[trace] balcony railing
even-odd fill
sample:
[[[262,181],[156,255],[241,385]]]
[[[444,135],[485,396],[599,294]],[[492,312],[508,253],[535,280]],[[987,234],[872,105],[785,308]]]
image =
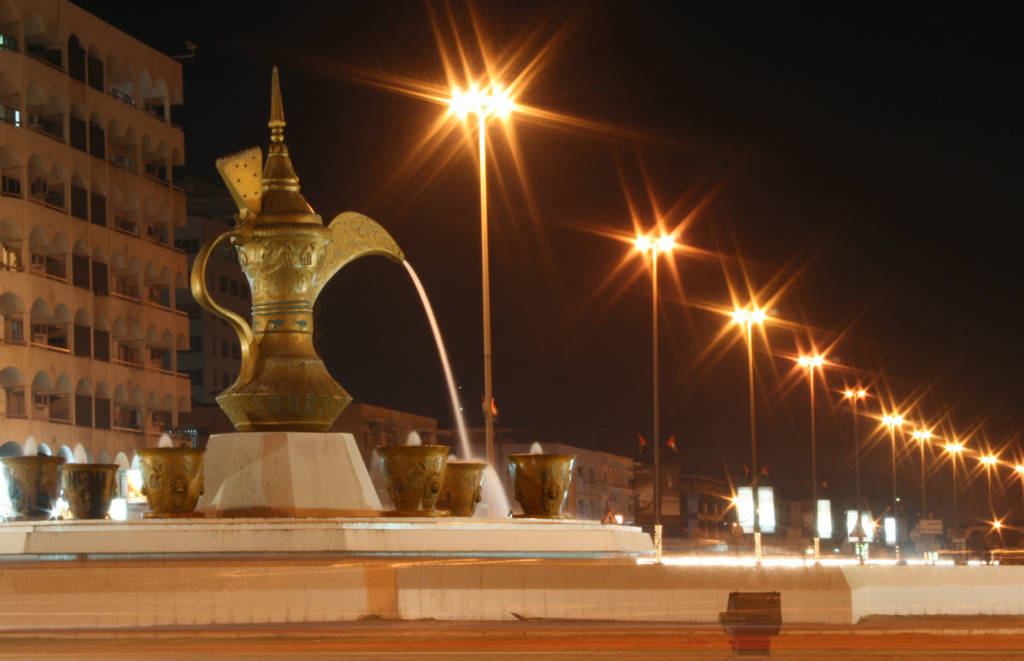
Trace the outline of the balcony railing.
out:
[[[119,101],[128,105],[135,107],[135,100],[133,96],[127,93],[121,91],[115,88],[111,88],[110,95]]]
[[[125,170],[138,174],[138,166],[136,161],[130,157],[116,151],[111,153],[111,162]]]
[[[114,220],[114,228],[118,231],[136,236],[138,236],[138,223],[122,216],[115,215]]]

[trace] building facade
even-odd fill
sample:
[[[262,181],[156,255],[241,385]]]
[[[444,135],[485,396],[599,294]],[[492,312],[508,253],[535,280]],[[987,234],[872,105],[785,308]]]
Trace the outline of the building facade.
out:
[[[188,313],[178,307],[188,283],[185,252],[174,247],[175,231],[185,223],[185,193],[173,183],[173,167],[184,163],[184,133],[171,122],[170,106],[183,103],[180,64],[64,0],[0,0],[0,316],[0,415],[3,419],[0,440],[32,451],[72,453],[103,461],[156,443],[159,435],[178,426],[179,414],[190,409],[189,380],[178,371],[177,352],[189,348]]]

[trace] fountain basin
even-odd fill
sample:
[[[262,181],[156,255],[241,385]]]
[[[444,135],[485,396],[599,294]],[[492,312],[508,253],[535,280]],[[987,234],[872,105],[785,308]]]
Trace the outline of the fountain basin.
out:
[[[65,462],[64,458],[41,455],[17,456],[0,458],[0,465],[6,480],[11,513],[7,520],[43,520],[50,519],[59,497],[61,481],[61,467]]]
[[[575,456],[554,454],[513,454],[508,456],[515,497],[523,509],[522,517],[535,518],[568,518],[569,514],[562,514],[561,510],[566,498],[571,479]]]
[[[435,510],[444,477],[449,447],[437,445],[421,445],[419,446],[386,446],[375,449],[379,455],[388,493],[394,506],[394,511],[383,513],[387,516],[446,516],[448,512]]]
[[[103,464],[71,463],[63,466],[62,473],[62,490],[72,516],[76,519],[105,519],[116,491],[117,464]]]
[[[437,506],[443,509],[449,510],[452,516],[465,517],[472,517],[482,497],[482,486],[484,478],[484,472],[487,464],[483,462],[461,461],[453,461],[447,463],[441,492]]]
[[[203,491],[203,470],[204,450],[192,448],[146,448],[139,451],[143,484],[143,492],[152,511],[144,514],[148,518],[178,518],[201,517],[201,513],[193,512]]]

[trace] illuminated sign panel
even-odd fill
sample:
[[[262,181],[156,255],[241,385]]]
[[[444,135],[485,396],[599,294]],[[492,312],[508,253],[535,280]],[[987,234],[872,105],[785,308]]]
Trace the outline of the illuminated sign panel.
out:
[[[758,488],[760,530],[764,533],[774,533],[776,529],[776,523],[773,487],[762,487]],[[752,533],[754,526],[752,489],[748,487],[738,487],[737,492],[737,508],[738,520],[745,533]]]

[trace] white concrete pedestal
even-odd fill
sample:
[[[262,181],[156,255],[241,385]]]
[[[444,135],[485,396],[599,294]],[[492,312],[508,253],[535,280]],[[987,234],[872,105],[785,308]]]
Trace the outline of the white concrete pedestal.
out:
[[[309,517],[374,516],[379,514],[381,506],[353,436],[346,433],[279,432],[250,432],[212,435],[208,442],[204,464],[204,492],[196,509],[208,516],[229,517]]]

